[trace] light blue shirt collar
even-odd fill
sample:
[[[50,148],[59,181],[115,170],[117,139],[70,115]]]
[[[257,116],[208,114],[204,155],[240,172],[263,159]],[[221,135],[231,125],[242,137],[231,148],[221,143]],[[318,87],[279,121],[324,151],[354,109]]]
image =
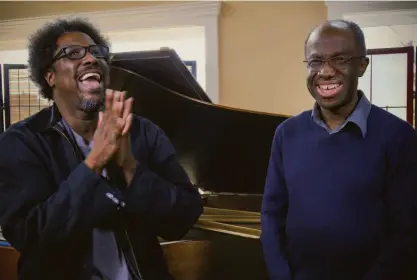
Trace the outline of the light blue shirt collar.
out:
[[[311,115],[315,123],[324,128],[329,134],[333,134],[339,132],[345,127],[347,123],[354,123],[360,128],[363,138],[365,138],[367,131],[367,122],[372,106],[372,105],[363,93],[362,91],[358,91],[359,97],[360,99],[354,110],[346,120],[337,128],[331,131],[321,118],[320,110],[316,102],[313,109]]]

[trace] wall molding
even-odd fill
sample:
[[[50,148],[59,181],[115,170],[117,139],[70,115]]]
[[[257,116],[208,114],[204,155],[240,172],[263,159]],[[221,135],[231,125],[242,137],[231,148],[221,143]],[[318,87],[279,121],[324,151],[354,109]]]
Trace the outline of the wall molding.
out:
[[[393,25],[402,25],[417,24],[417,2],[413,1],[359,1],[355,2],[347,1],[329,1],[325,1],[328,11],[328,19],[344,19],[353,21],[357,23],[362,27],[390,26]]]
[[[388,26],[399,25],[406,25],[417,24],[417,8],[412,10],[399,10],[377,11],[373,12],[353,13],[347,13],[343,15],[343,19],[350,20],[356,22],[359,26],[364,27]]]
[[[81,17],[86,18],[100,29],[105,34],[130,31],[141,29],[162,28],[185,26],[205,26],[206,54],[206,91],[214,103],[218,103],[219,97],[218,26],[218,18],[220,13],[221,5],[221,1],[202,1],[180,4],[172,4],[116,10],[97,11],[86,13],[58,14],[59,15],[6,20],[0,21],[0,50],[14,50],[27,48],[27,41],[30,35],[47,22],[52,21],[58,18],[66,18]]]

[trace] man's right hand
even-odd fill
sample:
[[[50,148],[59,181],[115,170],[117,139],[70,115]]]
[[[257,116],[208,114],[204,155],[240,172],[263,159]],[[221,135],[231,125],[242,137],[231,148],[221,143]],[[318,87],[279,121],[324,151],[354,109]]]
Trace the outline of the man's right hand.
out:
[[[120,138],[125,122],[122,116],[124,102],[121,98],[121,92],[110,90],[106,90],[105,103],[106,107],[104,112],[99,112],[99,118],[97,127],[93,137],[94,144],[92,149],[85,161],[86,165],[96,172],[97,174],[101,174],[103,168],[115,154],[119,148],[120,144]]]

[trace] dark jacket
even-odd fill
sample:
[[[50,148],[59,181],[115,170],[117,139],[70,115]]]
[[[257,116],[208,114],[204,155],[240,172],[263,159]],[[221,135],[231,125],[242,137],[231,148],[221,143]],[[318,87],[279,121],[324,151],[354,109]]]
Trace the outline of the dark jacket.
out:
[[[115,232],[117,241],[124,249],[128,265],[136,279],[155,280],[173,279],[169,274],[157,236],[170,240],[181,239],[200,217],[203,208],[201,197],[178,162],[173,148],[163,131],[150,121],[140,117],[135,117],[131,130],[131,142],[133,153],[139,163],[129,188],[117,188],[103,177],[97,175],[84,164],[83,159],[76,146],[57,123],[61,117],[56,107],[52,106],[12,126],[0,136],[0,225],[6,238],[21,254],[18,268],[19,280],[45,280],[49,279],[72,280],[90,280],[92,272],[92,229],[98,227],[111,227]]]

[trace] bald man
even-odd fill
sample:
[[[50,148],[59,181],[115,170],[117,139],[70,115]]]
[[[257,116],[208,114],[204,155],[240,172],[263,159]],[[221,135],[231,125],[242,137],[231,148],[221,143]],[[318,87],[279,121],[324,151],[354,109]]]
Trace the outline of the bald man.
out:
[[[364,36],[360,28],[354,23],[338,20],[326,22],[316,27],[309,35],[305,44],[305,59],[307,70],[307,88],[315,100],[314,108],[289,119],[278,127],[274,136],[262,205],[262,241],[265,258],[271,280],[416,280],[417,214],[417,138],[415,130],[406,122],[386,111],[371,104],[358,88],[358,80],[366,71],[369,61],[367,57]]]

